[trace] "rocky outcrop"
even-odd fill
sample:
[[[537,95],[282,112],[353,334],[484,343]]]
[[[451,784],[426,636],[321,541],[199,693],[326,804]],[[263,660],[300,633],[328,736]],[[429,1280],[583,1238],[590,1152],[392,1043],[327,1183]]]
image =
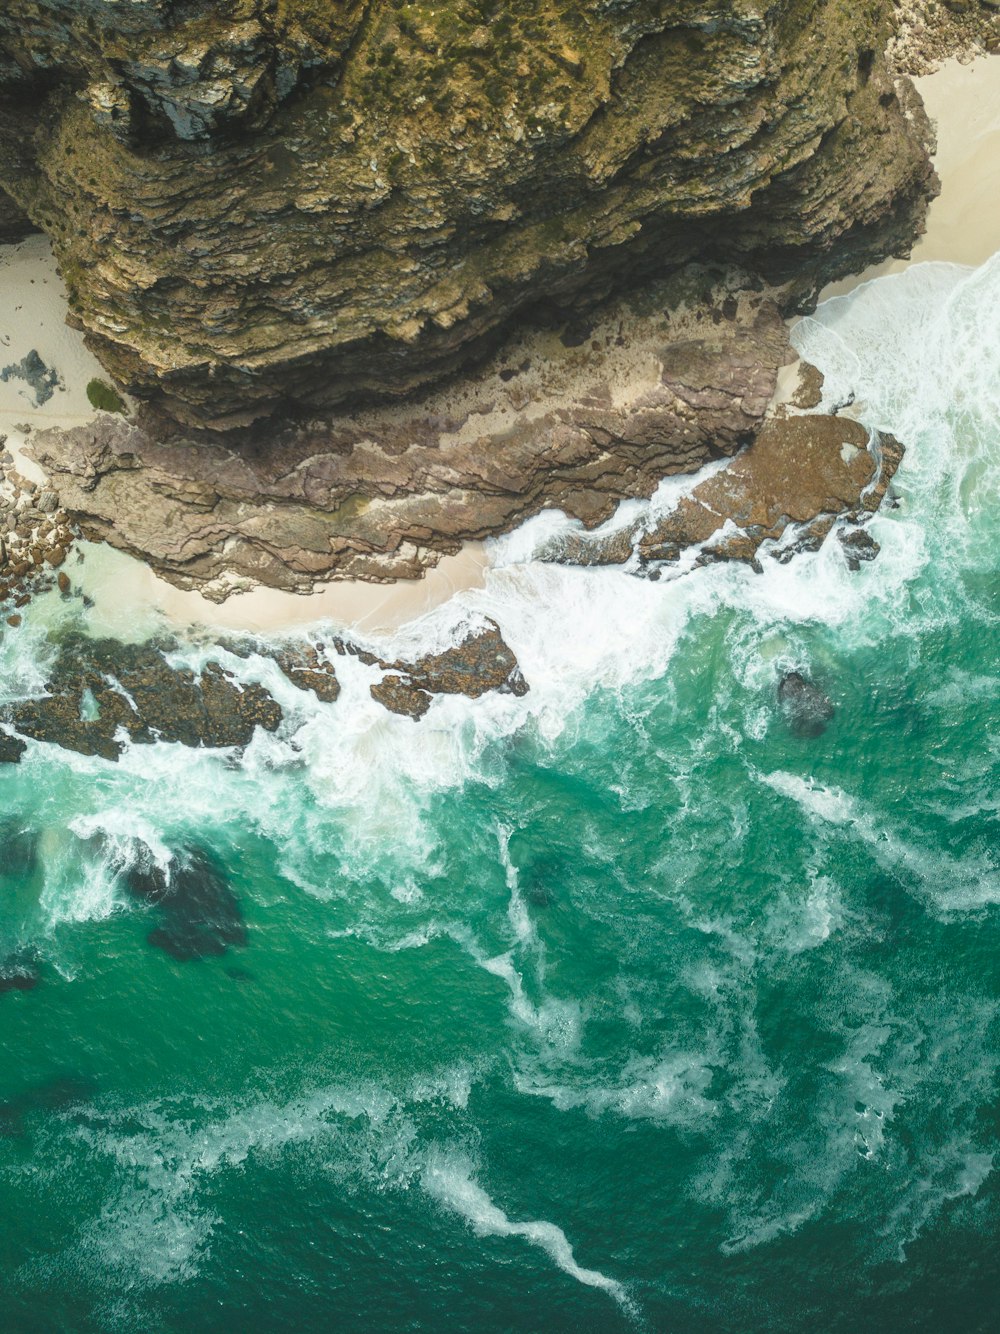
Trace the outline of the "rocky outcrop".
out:
[[[5,707],[0,716],[19,736],[53,743],[78,752],[114,760],[121,756],[124,734],[135,745],[161,740],[192,746],[226,747],[248,745],[258,726],[273,732],[281,722],[281,709],[259,685],[236,685],[232,675],[215,663],[208,664],[197,677],[186,669],[173,667],[155,647],[72,635],[62,643],[45,695]]]
[[[521,335],[467,383],[426,396],[413,406],[376,407],[280,434],[254,447],[180,439],[162,441],[118,417],[104,415],[87,427],[33,435],[30,450],[85,533],[141,557],[174,583],[219,598],[251,582],[302,592],[331,577],[412,578],[466,540],[497,534],[545,507],[558,507],[592,525],[609,517],[621,497],[649,495],[666,473],[694,471],[708,460],[737,452],[762,423],[780,365],[789,355],[787,330],[771,289],[752,290],[739,272],[690,269],[672,280],[650,285],[642,297],[616,302],[583,331]]]
[[[460,694],[476,699],[493,690],[521,696],[529,689],[495,622],[488,621],[481,629],[470,629],[456,644],[411,662],[383,660],[356,643],[338,638],[326,644],[292,640],[280,645],[247,640],[215,646],[222,662],[208,661],[197,674],[170,661],[170,651],[182,647],[177,643],[135,645],[73,633],[61,639],[43,694],[0,707],[0,764],[17,764],[26,751],[25,737],[113,761],[119,759],[126,744],[177,743],[192,747],[243,748],[251,742],[258,728],[275,733],[285,714],[271,693],[257,682],[242,680],[225,664],[226,655],[272,659],[288,680],[300,690],[312,692],[323,704],[334,704],[341,695],[333,655],[355,657],[375,671],[369,693],[389,711],[419,720],[437,695]],[[141,882],[135,893],[153,900],[167,889],[155,879]],[[4,840],[0,836],[0,867],[3,871]]]
[[[504,641],[497,623],[490,621],[483,631],[467,635],[461,643],[438,654],[425,655],[412,663],[379,661],[378,665],[387,673],[379,683],[372,685],[370,694],[390,711],[416,718],[422,717],[430,707],[436,694],[461,695],[475,699],[493,691],[521,696],[527,694],[529,688],[520,671],[516,657]]]
[[[910,244],[932,183],[926,122],[910,86],[894,82],[882,57],[894,8],[889,0],[739,0],[622,0],[564,5],[545,0],[438,0],[434,6],[400,0],[143,0],[8,0],[0,17],[0,184],[53,239],[76,319],[116,381],[161,414],[194,427],[224,432],[268,416],[325,412],[365,398],[408,395],[480,358],[520,321],[577,322],[612,293],[698,262],[734,264],[780,288],[785,309],[807,300],[819,281]]]
[[[539,554],[542,559],[589,565],[631,563],[638,570],[658,577],[661,569],[693,551],[695,565],[734,559],[758,565],[758,552],[768,542],[773,556],[783,562],[799,551],[817,549],[838,522],[859,525],[880,507],[904,452],[896,439],[886,433],[871,442],[867,430],[850,418],[818,414],[778,417],[767,422],[752,445],[735,460],[692,489],[665,513],[652,513],[633,525],[605,535],[570,534],[559,538]],[[877,544],[855,526],[842,539],[846,556],[855,569]]]

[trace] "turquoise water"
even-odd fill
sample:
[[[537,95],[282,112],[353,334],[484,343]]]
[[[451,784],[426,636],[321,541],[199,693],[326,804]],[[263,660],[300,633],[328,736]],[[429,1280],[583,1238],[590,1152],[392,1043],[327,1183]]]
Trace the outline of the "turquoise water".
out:
[[[342,699],[326,707],[291,689],[263,659],[232,665],[275,689],[289,721],[239,758],[162,745],[130,751],[117,766],[33,744],[20,767],[0,767],[0,954],[37,958],[39,986],[0,994],[0,1325],[13,1331],[418,1330],[910,1331],[994,1329],[1000,1305],[1000,1204],[996,1181],[1000,1059],[1000,714],[1000,259],[978,271],[924,265],[825,306],[795,332],[803,351],[826,371],[829,402],[855,394],[860,417],[905,439],[897,507],[874,520],[882,558],[851,575],[834,547],[764,573],[720,566],[657,584],[614,571],[567,571],[527,559],[548,519],[497,545],[489,582],[408,633],[409,644],[439,641],[476,615],[495,615],[533,687],[527,698],[440,699],[421,724],[388,715],[367,696],[368,668],[345,660]],[[226,870],[247,924],[247,945],[205,960],[181,961],[146,941],[160,911],[128,896],[124,870],[195,842]],[[43,671],[45,627],[83,613],[43,600],[0,646],[0,690],[15,696]],[[775,705],[776,679],[788,667],[807,671],[837,707],[820,738],[795,737]]]

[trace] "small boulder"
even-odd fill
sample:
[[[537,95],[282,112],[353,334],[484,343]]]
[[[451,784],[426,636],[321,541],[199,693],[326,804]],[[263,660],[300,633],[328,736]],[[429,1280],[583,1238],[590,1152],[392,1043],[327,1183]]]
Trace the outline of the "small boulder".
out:
[[[834,707],[828,697],[799,672],[791,671],[783,675],[778,686],[778,700],[791,730],[796,735],[802,737],[817,737],[825,731],[835,712]]]

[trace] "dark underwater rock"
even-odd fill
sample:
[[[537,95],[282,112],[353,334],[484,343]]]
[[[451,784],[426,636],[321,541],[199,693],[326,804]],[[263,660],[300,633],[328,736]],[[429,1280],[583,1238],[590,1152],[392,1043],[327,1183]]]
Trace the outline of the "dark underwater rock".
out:
[[[139,865],[129,868],[124,877],[126,888],[135,899],[161,910],[161,923],[148,934],[148,942],[178,960],[183,961],[222,955],[232,946],[244,946],[247,940],[246,926],[236,897],[219,867],[207,852],[199,848],[184,850],[176,855],[166,870],[154,864]]]
[[[27,1131],[25,1119],[36,1114],[64,1114],[80,1104],[90,1100],[96,1091],[96,1082],[89,1076],[73,1074],[52,1077],[0,1104],[0,1138],[23,1138]]]
[[[36,864],[36,838],[32,832],[23,828],[19,820],[15,819],[0,820],[0,876],[23,879],[27,879],[33,874]]]
[[[39,984],[39,975],[37,969],[37,958],[31,952],[19,951],[6,959],[0,959],[0,995],[14,991],[31,991]]]
[[[793,733],[801,737],[817,737],[825,731],[835,712],[834,707],[828,697],[799,672],[792,671],[783,675],[778,686],[778,701]]]

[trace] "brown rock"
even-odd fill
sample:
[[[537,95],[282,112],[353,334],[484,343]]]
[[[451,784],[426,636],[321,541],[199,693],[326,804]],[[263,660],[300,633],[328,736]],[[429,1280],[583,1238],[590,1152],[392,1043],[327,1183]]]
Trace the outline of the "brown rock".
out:
[[[461,694],[475,699],[492,690],[523,696],[529,688],[522,675],[515,656],[505,642],[496,623],[490,620],[482,631],[469,633],[462,641],[438,654],[426,655],[412,663],[396,662],[378,664],[388,673],[381,682],[371,686],[371,695],[391,711],[418,719],[427,711],[435,694]]]
[[[694,490],[649,530],[641,526],[599,539],[576,534],[559,540],[542,558],[570,563],[591,564],[619,564],[635,552],[643,566],[676,561],[684,550],[700,546],[699,563],[723,559],[755,563],[762,542],[779,539],[791,525],[803,525],[794,544],[779,551],[779,560],[798,550],[816,549],[833,528],[839,516],[859,516],[877,511],[902,457],[902,448],[892,436],[882,436],[875,452],[870,451],[868,431],[853,419],[820,415],[780,417],[768,422],[750,447]]]

